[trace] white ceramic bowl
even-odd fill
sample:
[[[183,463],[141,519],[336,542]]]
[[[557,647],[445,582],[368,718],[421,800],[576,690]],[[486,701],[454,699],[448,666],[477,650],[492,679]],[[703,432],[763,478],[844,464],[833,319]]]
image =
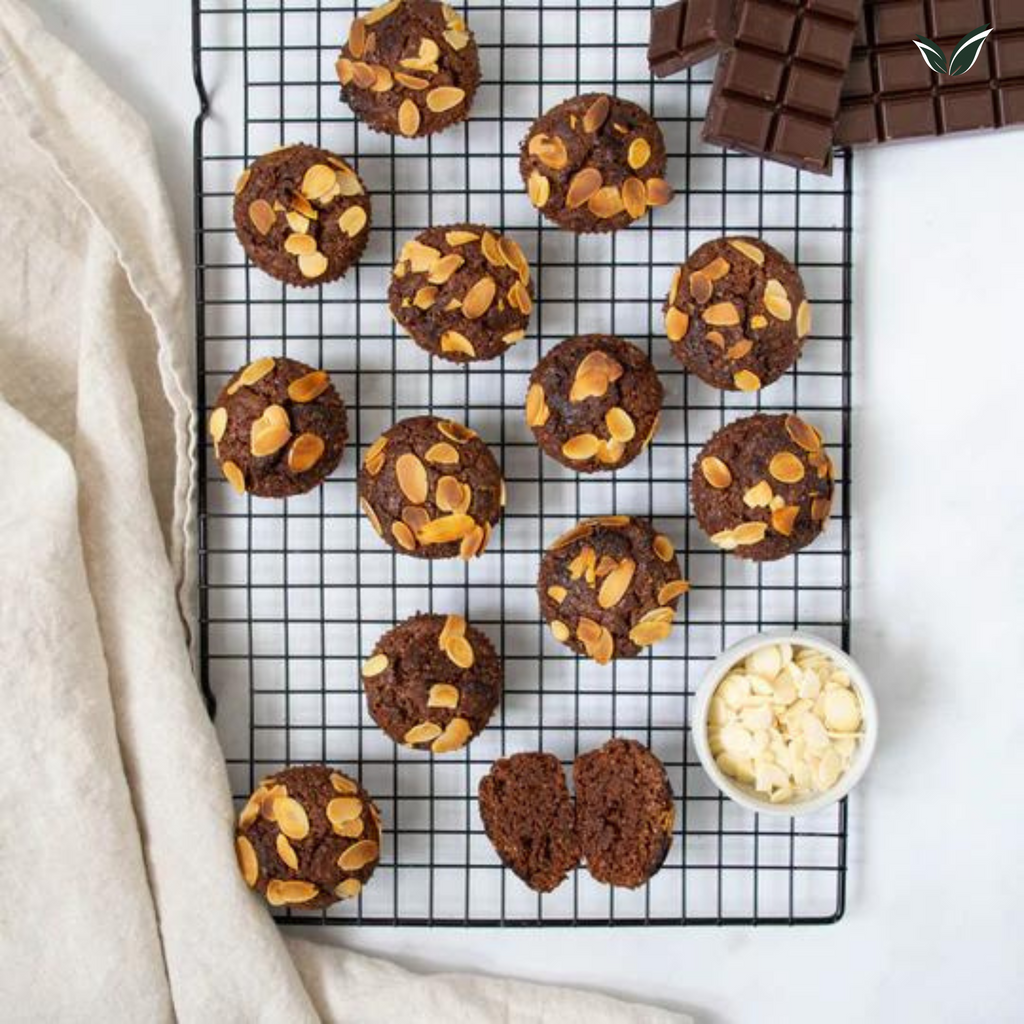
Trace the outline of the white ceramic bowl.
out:
[[[873,691],[864,673],[848,655],[833,644],[811,634],[796,632],[774,634],[757,634],[729,647],[709,667],[698,689],[691,716],[691,732],[701,764],[719,789],[737,803],[754,812],[789,817],[813,813],[837,802],[849,793],[863,775],[873,755],[877,741],[878,713]],[[794,647],[811,648],[821,652],[848,673],[853,687],[860,699],[862,711],[862,737],[848,769],[829,790],[805,799],[783,804],[774,804],[753,789],[725,775],[718,766],[711,752],[708,739],[708,713],[711,700],[719,685],[734,667],[759,648],[787,642]]]

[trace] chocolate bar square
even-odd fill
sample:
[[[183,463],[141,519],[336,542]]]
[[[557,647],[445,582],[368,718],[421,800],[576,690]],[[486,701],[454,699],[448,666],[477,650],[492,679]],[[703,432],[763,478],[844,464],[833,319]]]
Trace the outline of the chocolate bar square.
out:
[[[678,0],[652,13],[648,61],[652,73],[658,77],[665,77],[705,60],[731,45],[733,29],[731,0]]]

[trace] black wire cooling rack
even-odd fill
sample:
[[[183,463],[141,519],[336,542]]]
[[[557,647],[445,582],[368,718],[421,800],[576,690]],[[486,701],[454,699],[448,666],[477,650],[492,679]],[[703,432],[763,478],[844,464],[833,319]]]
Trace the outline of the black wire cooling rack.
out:
[[[203,108],[195,129],[195,223],[199,401],[205,411],[232,370],[261,355],[284,353],[329,370],[349,408],[351,446],[339,471],[314,493],[282,503],[236,497],[224,483],[204,439],[200,446],[201,658],[236,797],[244,798],[259,778],[289,762],[326,761],[360,777],[384,813],[385,841],[381,865],[360,899],[321,912],[284,915],[295,922],[439,925],[784,924],[833,922],[844,912],[847,854],[847,805],[799,820],[758,818],[719,796],[699,766],[684,724],[703,669],[724,646],[756,630],[801,627],[847,646],[849,621],[850,262],[851,166],[841,153],[829,180],[703,146],[699,138],[713,68],[707,64],[665,81],[652,80],[646,66],[649,2],[470,3],[465,13],[480,45],[484,79],[468,122],[428,140],[395,139],[365,130],[339,101],[333,63],[356,7],[322,0],[193,0],[195,76]],[[477,782],[496,757],[519,750],[545,748],[566,762],[614,734],[632,736],[653,747],[668,769],[678,802],[676,839],[664,868],[640,891],[611,890],[581,871],[554,893],[540,898],[502,867],[483,833],[474,802]],[[815,328],[798,368],[759,395],[721,394],[686,376],[669,355],[659,311],[675,265],[702,241],[727,232],[759,235],[796,258],[814,302]],[[753,409],[798,410],[823,430],[840,477],[833,522],[815,546],[779,563],[758,566],[730,558],[708,543],[689,515],[687,486],[692,458],[714,428]],[[674,636],[637,659],[602,668],[574,657],[551,639],[541,621],[533,588],[541,551],[581,516],[616,512],[649,514],[675,541],[694,589],[682,602]],[[509,508],[486,556],[470,564],[398,558],[358,515],[355,476],[360,452],[395,419],[428,410],[467,422],[493,446],[509,484]],[[524,194],[517,168],[518,143],[537,114],[567,96],[590,90],[614,91],[646,106],[665,130],[676,200],[613,237],[575,237],[543,222]],[[491,223],[518,238],[530,258],[540,290],[529,337],[498,361],[464,367],[433,361],[394,327],[384,304],[390,266],[402,241],[430,224],[461,220]],[[294,141],[316,142],[354,161],[373,196],[373,231],[365,257],[343,282],[306,290],[287,289],[248,266],[231,230],[233,184],[243,167],[267,148]],[[443,758],[398,748],[376,728],[363,707],[358,667],[380,633],[416,610],[459,612],[487,631],[505,658],[506,692],[502,711],[468,748]],[[541,456],[523,420],[527,376],[541,353],[570,333],[616,332],[649,349],[666,387],[662,429],[649,452],[615,476],[579,477]]]

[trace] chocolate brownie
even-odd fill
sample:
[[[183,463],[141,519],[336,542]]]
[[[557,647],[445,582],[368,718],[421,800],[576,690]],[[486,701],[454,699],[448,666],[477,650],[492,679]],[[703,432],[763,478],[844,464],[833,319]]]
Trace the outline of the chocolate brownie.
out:
[[[317,370],[287,357],[261,357],[235,373],[220,393],[207,423],[223,474],[240,495],[247,492],[257,496],[279,498],[305,493],[322,482],[340,462],[347,437],[346,408],[325,371]]]
[[[432,135],[466,118],[481,77],[477,45],[463,18],[446,4],[428,0],[391,0],[354,19],[336,65],[342,97],[358,118],[374,130],[408,137]]]
[[[240,870],[247,885],[263,894],[271,905],[315,909],[358,895],[373,873],[380,855],[381,832],[379,811],[363,788],[351,778],[320,763],[285,769],[263,780],[248,800],[239,817],[235,843]]]
[[[640,886],[659,870],[671,846],[675,812],[672,789],[661,760],[637,741],[614,738],[599,749],[577,756],[573,767],[576,801],[577,829],[585,865],[597,880],[611,885],[632,888]]]
[[[644,647],[669,637],[679,596],[688,590],[669,538],[656,533],[649,521],[622,515],[600,517],[583,521],[555,541],[543,557],[538,582],[541,610],[556,640],[604,665],[614,657],[634,657]]]
[[[808,545],[822,532],[830,512],[833,493],[833,467],[818,431],[794,414],[782,415],[758,414],[729,423],[713,435],[697,457],[692,472],[690,492],[696,519],[713,543],[739,557],[760,561],[780,559]]]
[[[557,225],[580,233],[617,231],[645,215],[650,207],[665,205],[672,197],[672,190],[665,180],[666,154],[662,132],[651,116],[636,103],[603,93],[593,93],[570,98],[545,113],[532,125],[520,148],[520,170],[532,204]]]
[[[389,293],[389,307],[396,320],[420,346],[434,355],[453,362],[468,362],[495,358],[524,337],[534,301],[529,266],[521,247],[509,236],[503,236],[482,225],[460,224],[429,228],[405,244],[394,268]]]
[[[581,472],[611,471],[629,463],[646,448],[657,429],[664,391],[652,363],[640,349],[616,336],[595,334],[570,338],[557,345],[538,364],[531,376],[526,402],[527,422],[542,449],[559,463]]]
[[[416,416],[397,422],[367,450],[359,476],[360,506],[376,532],[395,550],[422,558],[447,558],[459,556],[467,560],[483,553],[489,542],[492,529],[501,517],[505,501],[505,486],[498,465],[486,444],[473,431],[455,422],[428,416]]]
[[[567,787],[561,762],[548,752],[519,753],[497,761],[480,781],[478,791],[480,815],[487,835],[504,864],[535,891],[545,893],[554,890],[579,863],[580,850],[575,828],[575,809]]]
[[[458,615],[416,614],[381,636],[362,669],[368,708],[375,722],[396,742],[441,754],[459,749],[484,729],[501,697],[504,673],[490,640]]]
[[[238,238],[250,259],[265,272],[288,284],[303,287],[337,280],[360,258],[368,239],[371,211],[370,199],[358,174],[336,154],[303,143],[266,153],[241,173],[235,188],[234,221]]]
[[[666,331],[675,356],[685,368],[713,387],[725,390],[755,391],[775,381],[796,362],[811,326],[811,311],[799,273],[787,258],[759,238],[731,237],[704,243],[676,270],[664,309]]]

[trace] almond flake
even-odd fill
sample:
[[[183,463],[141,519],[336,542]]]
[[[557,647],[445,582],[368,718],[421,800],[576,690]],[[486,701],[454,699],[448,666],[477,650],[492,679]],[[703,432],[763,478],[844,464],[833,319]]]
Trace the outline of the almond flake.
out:
[[[625,410],[617,406],[608,410],[605,416],[605,424],[612,438],[617,441],[624,444],[635,438],[636,430],[633,420]]]
[[[669,340],[675,342],[681,341],[686,334],[689,328],[689,315],[675,306],[671,306],[666,315],[666,329]]]
[[[456,717],[449,722],[444,731],[431,745],[432,752],[436,754],[448,753],[462,748],[471,737],[471,728],[469,722],[464,718]]]
[[[246,883],[250,888],[254,887],[259,875],[259,864],[255,850],[247,837],[240,835],[235,839],[236,854],[240,871]]]
[[[584,167],[573,176],[568,187],[565,200],[565,207],[570,210],[580,207],[599,191],[602,185],[602,177],[600,171],[592,167]]]
[[[401,134],[407,137],[415,136],[420,125],[421,116],[418,105],[407,97],[400,106],[398,116],[398,124]]]
[[[600,439],[591,433],[584,433],[571,438],[562,445],[562,454],[568,459],[575,461],[584,461],[592,458],[596,455],[600,445]]]
[[[700,466],[702,474],[709,485],[716,489],[725,489],[732,485],[733,479],[732,473],[726,463],[714,456],[709,456],[702,459]]]
[[[643,217],[647,210],[646,191],[644,184],[639,178],[629,177],[623,183],[621,189],[622,202],[626,211],[633,220]]]
[[[650,145],[644,137],[637,137],[631,142],[627,152],[627,162],[630,168],[634,170],[638,170],[644,167],[650,159],[651,153],[651,149]]]
[[[485,275],[472,286],[466,294],[462,302],[462,312],[469,319],[477,319],[484,315],[490,307],[496,294],[497,287],[493,277]]]
[[[772,457],[768,467],[770,475],[783,483],[792,484],[798,483],[805,477],[805,468],[801,459],[793,453],[786,451],[780,451]]]
[[[442,334],[440,342],[442,352],[463,355],[472,358],[476,358],[476,351],[469,339],[459,332],[449,329]]]
[[[350,238],[355,238],[366,226],[368,219],[365,208],[359,205],[351,205],[339,218],[338,223],[340,230]]]
[[[317,435],[307,432],[296,437],[289,450],[288,457],[288,466],[291,471],[298,474],[308,471],[319,461],[325,451],[325,441]]]
[[[752,244],[742,239],[730,239],[728,244],[759,266],[763,266],[765,259],[764,252],[759,248]]]

